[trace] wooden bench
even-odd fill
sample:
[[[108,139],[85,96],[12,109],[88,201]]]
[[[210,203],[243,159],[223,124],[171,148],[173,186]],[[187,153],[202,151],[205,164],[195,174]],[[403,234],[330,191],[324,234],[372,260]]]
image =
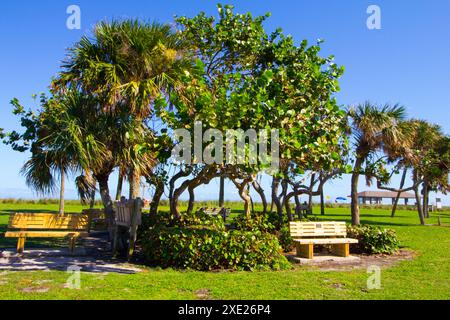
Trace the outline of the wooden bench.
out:
[[[229,217],[231,213],[231,209],[222,207],[223,208],[208,208],[204,207],[206,208],[200,208],[199,211],[212,216],[221,216],[223,219],[225,223],[228,216]]]
[[[299,219],[302,219],[303,216],[307,217],[308,215],[312,214],[312,210],[310,206],[306,204],[303,204],[299,206],[297,214],[298,214]]]
[[[134,253],[135,244],[137,239],[137,229],[142,223],[142,213],[143,201],[139,198],[129,201],[121,201],[115,202],[114,209],[114,234],[112,246],[113,256],[121,246],[123,250],[127,245],[128,254],[127,255],[129,259]],[[128,241],[123,237],[125,235],[119,236],[120,230],[128,232]],[[128,244],[124,243],[128,242]]]
[[[63,214],[63,215],[47,213],[38,213],[34,214],[30,213],[15,213],[10,216],[8,227],[8,231],[5,233],[5,237],[18,238],[17,249],[17,253],[23,253],[25,244],[26,238],[41,238],[64,237],[69,237],[69,248],[71,252],[73,252],[77,238],[82,237],[86,237],[88,234],[89,222],[89,217],[82,214]]]
[[[106,218],[105,209],[84,209],[83,211],[82,209],[82,214],[87,215],[89,218],[89,225],[88,232],[95,231],[104,231],[108,229],[108,223]]]
[[[350,255],[349,248],[350,243],[358,243],[358,240],[354,239],[346,238],[347,235],[345,222],[290,222],[290,232],[296,244],[297,256],[302,258],[313,259],[314,253],[314,245],[332,245],[332,252],[338,256],[347,257]]]

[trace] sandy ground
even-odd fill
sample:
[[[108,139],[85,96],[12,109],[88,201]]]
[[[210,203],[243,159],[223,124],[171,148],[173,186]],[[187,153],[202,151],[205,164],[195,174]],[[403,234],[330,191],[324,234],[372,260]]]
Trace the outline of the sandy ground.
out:
[[[109,244],[104,234],[97,234],[83,240],[83,244],[76,248],[75,253],[70,253],[68,249],[64,248],[58,249],[25,249],[24,254],[19,255],[12,249],[4,250],[0,250],[0,270],[9,271],[43,270],[43,271],[54,270],[66,271],[70,268],[80,268],[80,271],[98,273],[112,272],[121,273],[133,273],[140,272],[142,269],[134,265],[126,263],[122,260],[112,258],[109,252]]]

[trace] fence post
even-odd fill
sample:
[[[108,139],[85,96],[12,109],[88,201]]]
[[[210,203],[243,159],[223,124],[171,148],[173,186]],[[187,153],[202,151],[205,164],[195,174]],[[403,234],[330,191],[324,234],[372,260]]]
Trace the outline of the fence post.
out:
[[[131,218],[130,235],[128,253],[128,260],[130,260],[134,252],[136,240],[137,238],[137,230],[142,207],[142,201],[139,197],[133,201],[133,205],[132,209]]]

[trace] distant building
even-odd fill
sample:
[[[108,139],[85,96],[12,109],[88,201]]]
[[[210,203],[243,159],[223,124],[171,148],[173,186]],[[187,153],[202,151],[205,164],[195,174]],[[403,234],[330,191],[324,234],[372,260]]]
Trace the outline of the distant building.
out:
[[[381,204],[383,203],[383,199],[392,199],[392,203],[394,203],[398,193],[397,192],[385,191],[366,191],[358,193],[358,196],[359,204]],[[408,205],[408,200],[413,198],[415,202],[415,195],[410,193],[402,192],[399,198],[404,200],[405,205]]]

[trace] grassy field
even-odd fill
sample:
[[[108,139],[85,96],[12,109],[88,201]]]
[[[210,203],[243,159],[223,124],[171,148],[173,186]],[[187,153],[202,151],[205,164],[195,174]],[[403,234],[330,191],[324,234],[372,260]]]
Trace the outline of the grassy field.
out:
[[[291,271],[273,272],[220,272],[208,273],[189,271],[161,270],[146,268],[144,272],[130,275],[118,274],[81,274],[81,290],[71,290],[64,287],[68,276],[66,272],[59,271],[41,272],[0,272],[0,299],[197,299],[201,297],[213,299],[450,299],[450,226],[450,211],[440,212],[442,227],[432,226],[419,226],[416,211],[400,210],[395,218],[391,218],[388,209],[362,209],[362,222],[395,229],[400,239],[402,246],[415,251],[418,255],[414,260],[404,261],[382,271],[382,290],[367,290],[366,286],[368,275],[365,270],[343,271],[323,271],[309,267],[298,267]],[[4,238],[2,234],[6,228],[8,216],[11,212],[33,212],[57,210],[57,204],[30,204],[20,203],[14,204],[0,203],[0,248],[15,248],[15,241]],[[329,208],[323,220],[340,220],[349,221],[349,208]],[[58,241],[52,239],[48,241],[27,241],[27,247],[36,246],[60,245]],[[81,206],[71,203],[66,206],[66,212],[81,212]],[[431,218],[427,220],[427,224],[437,224],[437,215],[433,213]],[[40,293],[35,290],[23,290],[31,288],[38,289],[44,287],[49,291]]]

